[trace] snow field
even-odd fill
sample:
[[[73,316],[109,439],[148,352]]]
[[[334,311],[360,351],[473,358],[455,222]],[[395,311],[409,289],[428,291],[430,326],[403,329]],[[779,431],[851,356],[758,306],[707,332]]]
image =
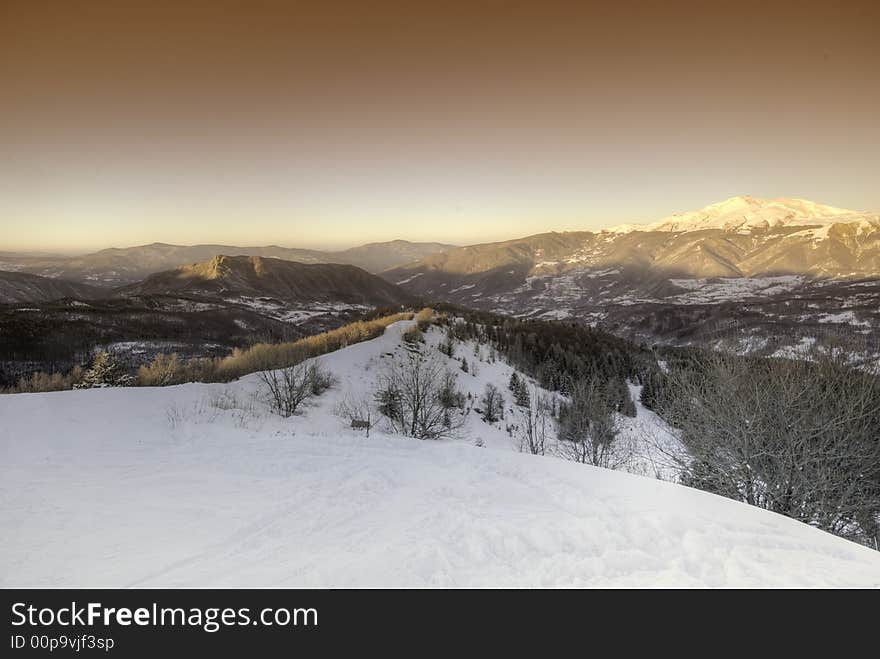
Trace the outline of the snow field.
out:
[[[700,587],[715,586],[880,587],[880,554],[778,515],[671,483],[516,452],[501,422],[491,428],[471,412],[461,441],[420,441],[372,431],[369,440],[333,412],[345,395],[369,392],[386,354],[400,348],[401,334],[412,322],[391,325],[383,336],[319,358],[339,382],[293,419],[271,416],[261,398],[256,374],[227,385],[190,384],[163,388],[127,388],[0,396],[0,586],[329,586]],[[476,396],[490,380],[506,395],[510,366],[478,362],[477,376],[459,373],[460,387]],[[631,431],[661,423],[640,408]],[[473,360],[472,346],[458,346],[458,355]],[[432,330],[426,341],[435,346],[443,334]]]

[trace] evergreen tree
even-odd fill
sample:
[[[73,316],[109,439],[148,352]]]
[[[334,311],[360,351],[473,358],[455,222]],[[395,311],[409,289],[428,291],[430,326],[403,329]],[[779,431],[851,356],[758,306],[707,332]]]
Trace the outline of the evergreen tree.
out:
[[[609,380],[606,386],[606,397],[610,410],[627,416],[634,417],[636,413],[635,407],[630,394],[629,389],[625,380],[619,377],[614,377]]]
[[[531,401],[530,396],[525,379],[521,379],[517,381],[517,386],[514,392],[515,404],[521,407],[530,407]]]
[[[443,376],[443,382],[438,393],[438,400],[445,410],[456,407],[460,408],[464,407],[464,395],[458,390],[456,377],[454,373],[446,371]]]
[[[74,387],[80,389],[113,386],[126,386],[132,382],[133,378],[127,375],[124,368],[112,354],[102,351],[96,355],[91,366],[86,372],[79,383]]]
[[[645,377],[640,396],[640,400],[643,406],[651,410],[655,410],[659,401],[660,387],[660,381],[661,375],[658,373],[650,373]]]
[[[391,385],[379,391],[376,395],[376,401],[378,405],[379,412],[390,419],[396,419],[400,418],[401,412],[401,393],[395,386]]]
[[[633,418],[637,417],[637,412],[635,404],[629,391],[629,387],[626,387],[626,395],[624,399],[622,408],[621,413],[628,417]],[[626,384],[624,381],[624,385]]]
[[[518,376],[516,371],[513,371],[509,380],[508,389],[512,392],[516,392],[520,386],[520,380]]]
[[[439,351],[450,358],[454,356],[455,348],[455,337],[451,328],[447,332],[445,340],[440,343],[438,347]]]

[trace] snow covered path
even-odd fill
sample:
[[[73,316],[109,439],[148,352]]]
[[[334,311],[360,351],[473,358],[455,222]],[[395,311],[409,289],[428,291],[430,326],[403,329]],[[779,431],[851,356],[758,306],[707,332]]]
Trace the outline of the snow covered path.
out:
[[[783,517],[691,489],[646,478],[462,442],[432,442],[354,433],[332,414],[333,393],[293,421],[241,413],[257,384],[252,376],[232,385],[188,385],[158,389],[113,389],[0,396],[0,584],[4,586],[852,586],[880,587],[880,554]],[[399,341],[391,329],[385,337],[351,347],[324,358],[331,370],[350,369],[338,389],[369,378],[368,361]],[[234,407],[216,403],[235,395]]]

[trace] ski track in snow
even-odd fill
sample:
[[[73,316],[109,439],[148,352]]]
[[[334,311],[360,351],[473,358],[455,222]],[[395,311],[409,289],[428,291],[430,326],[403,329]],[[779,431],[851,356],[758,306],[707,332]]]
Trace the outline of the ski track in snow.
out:
[[[340,382],[292,420],[272,417],[255,397],[259,382],[254,374],[232,384],[96,390],[0,396],[0,523],[0,586],[280,586],[385,587],[540,586],[857,586],[880,587],[880,554],[775,514],[684,487],[639,476],[517,453],[501,422],[491,428],[471,412],[462,441],[424,441],[390,436],[375,429],[368,440],[332,412],[346,394],[368,391],[387,354],[398,347],[406,322],[392,325],[384,336],[320,358]],[[490,380],[505,393],[511,368],[502,362],[477,361],[477,375],[459,373],[460,387],[477,395]],[[663,423],[642,407],[623,433],[634,438]],[[238,400],[232,409],[218,409],[209,403],[221,395]],[[459,345],[456,357],[474,361],[473,345]],[[430,331],[427,346],[437,345],[443,334]],[[635,469],[652,474],[653,463]]]

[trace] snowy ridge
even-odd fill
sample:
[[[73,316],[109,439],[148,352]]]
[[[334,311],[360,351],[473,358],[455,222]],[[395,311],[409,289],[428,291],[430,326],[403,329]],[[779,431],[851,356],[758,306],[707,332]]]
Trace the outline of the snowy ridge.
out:
[[[649,224],[626,224],[607,229],[612,233],[628,233],[634,231],[651,231],[680,232],[715,229],[745,233],[755,230],[792,226],[812,226],[827,227],[837,223],[860,223],[866,228],[880,225],[880,215],[837,208],[802,199],[783,198],[772,200],[762,199],[749,196],[737,196],[707,206],[697,211],[676,214]]]
[[[517,452],[501,423],[490,426],[471,413],[461,441],[418,441],[373,431],[368,439],[333,412],[342,397],[368,390],[388,353],[400,348],[407,322],[391,325],[383,336],[320,358],[340,382],[291,420],[271,416],[259,396],[256,374],[227,385],[193,384],[162,388],[127,388],[0,396],[0,522],[6,531],[0,538],[0,586],[442,586],[813,586],[880,587],[880,554],[781,516],[671,483]],[[504,390],[510,367],[485,355],[475,374],[458,374],[464,391],[480,391],[490,380]],[[654,428],[660,420],[640,416],[632,431]],[[472,346],[458,345],[459,354],[472,360]],[[435,330],[426,337],[429,349],[442,335]]]

